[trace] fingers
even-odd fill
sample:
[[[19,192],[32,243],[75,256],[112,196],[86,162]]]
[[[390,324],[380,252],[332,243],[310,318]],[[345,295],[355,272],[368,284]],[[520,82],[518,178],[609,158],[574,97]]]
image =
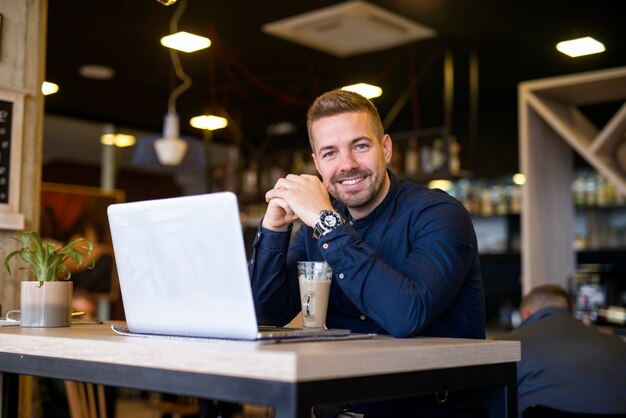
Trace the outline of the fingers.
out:
[[[300,175],[292,174],[288,174],[286,177],[278,179],[273,189],[283,189],[292,190],[300,187],[313,186],[317,185],[321,183],[318,177],[313,175],[304,174]]]
[[[329,194],[325,186],[317,176],[304,174],[302,175],[289,174],[283,178],[280,178],[276,183],[275,187],[266,193],[265,198],[268,203],[272,202],[275,198],[286,203],[294,217],[298,218],[304,223],[311,226],[315,223],[321,210],[332,208]]]
[[[287,217],[295,217],[295,215],[293,211],[289,205],[285,200],[278,198],[272,198],[269,202],[271,206],[272,205],[280,207],[284,212]]]
[[[289,225],[298,219],[297,216],[285,200],[278,198],[273,198],[268,201],[268,207],[262,223],[263,227],[271,230],[280,231],[288,230]]]

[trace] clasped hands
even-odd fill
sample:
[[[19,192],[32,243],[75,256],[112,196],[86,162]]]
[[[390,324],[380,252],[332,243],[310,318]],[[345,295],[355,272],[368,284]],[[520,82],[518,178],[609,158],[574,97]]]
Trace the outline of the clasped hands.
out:
[[[291,224],[298,219],[312,228],[318,219],[319,213],[323,210],[332,208],[327,187],[317,176],[305,174],[299,175],[289,174],[284,178],[280,178],[272,189],[264,195],[268,205],[262,224],[264,228],[276,231],[286,231]]]

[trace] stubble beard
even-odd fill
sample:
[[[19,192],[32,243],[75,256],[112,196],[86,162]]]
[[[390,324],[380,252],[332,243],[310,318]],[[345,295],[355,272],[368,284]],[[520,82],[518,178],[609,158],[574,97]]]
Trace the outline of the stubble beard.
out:
[[[335,176],[331,180],[331,184],[328,190],[332,196],[348,208],[360,208],[365,206],[373,200],[381,190],[383,183],[383,176],[379,173],[373,172],[369,170],[362,170],[358,169],[350,172]],[[367,188],[352,192],[348,191],[339,191],[336,185],[346,178],[364,177],[369,180],[369,185]]]

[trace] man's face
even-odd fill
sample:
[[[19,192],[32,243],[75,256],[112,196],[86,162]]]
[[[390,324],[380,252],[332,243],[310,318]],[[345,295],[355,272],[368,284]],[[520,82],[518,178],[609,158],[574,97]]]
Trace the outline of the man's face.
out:
[[[389,187],[389,181],[386,171],[386,165],[391,160],[392,150],[391,138],[387,135],[379,139],[366,112],[349,112],[319,119],[313,123],[311,129],[314,162],[330,194],[350,208],[353,215],[365,216],[383,200]]]

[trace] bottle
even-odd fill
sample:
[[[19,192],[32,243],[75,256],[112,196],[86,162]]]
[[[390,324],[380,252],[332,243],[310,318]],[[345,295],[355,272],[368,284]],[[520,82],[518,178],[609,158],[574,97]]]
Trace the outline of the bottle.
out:
[[[432,165],[433,171],[439,170],[439,169],[443,168],[445,161],[445,157],[443,149],[443,141],[440,137],[434,140],[432,148]]]
[[[295,151],[293,155],[292,173],[299,174],[305,173],[304,172],[306,168],[306,165],[304,161],[303,152],[301,151]]]
[[[408,142],[404,160],[404,168],[405,174],[410,175],[414,175],[418,173],[419,169],[419,159],[418,142],[416,137],[411,137]]]
[[[492,192],[489,186],[482,188],[480,197],[481,203],[481,214],[485,216],[489,216],[493,215],[494,211],[493,207]]]
[[[520,185],[513,185],[512,188],[511,193],[510,208],[510,212],[514,214],[519,214],[521,211],[522,201],[522,191]]]
[[[248,168],[244,171],[243,178],[243,193],[247,195],[256,195],[258,192],[258,164],[256,159],[251,159]]]
[[[611,324],[622,325],[626,324],[626,308],[623,307],[613,306],[610,305],[603,308],[599,308],[597,312],[597,316],[595,322],[599,324]]]
[[[433,165],[431,148],[427,145],[422,145],[420,150],[421,164],[421,168],[424,173],[428,174],[433,171]]]
[[[403,165],[402,163],[403,159],[402,155],[398,149],[394,149],[393,151],[391,160],[389,166],[392,172],[396,174],[408,174],[405,172],[403,172]]]
[[[449,167],[450,173],[455,174],[459,172],[461,167],[460,164],[460,151],[461,147],[457,140],[455,136],[450,136],[449,159]]]

